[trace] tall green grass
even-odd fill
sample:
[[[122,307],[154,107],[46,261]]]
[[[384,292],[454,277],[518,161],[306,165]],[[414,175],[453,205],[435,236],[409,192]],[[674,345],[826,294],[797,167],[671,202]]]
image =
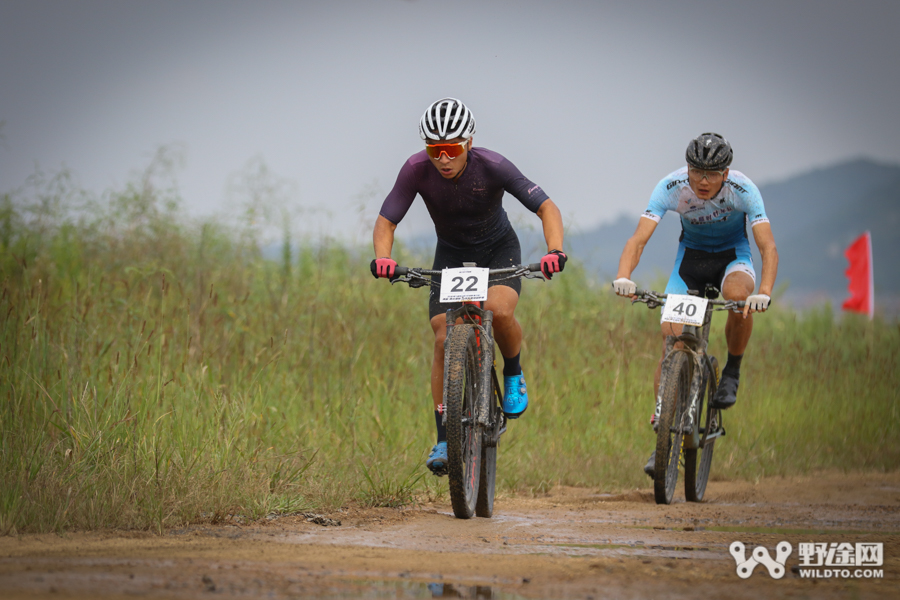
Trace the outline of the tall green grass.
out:
[[[425,474],[424,459],[435,437],[429,383],[433,339],[427,320],[427,292],[374,280],[368,272],[368,251],[325,241],[296,250],[286,241],[279,261],[261,257],[258,237],[214,221],[189,222],[170,195],[145,181],[89,203],[62,177],[1,197],[0,214],[0,533],[119,527],[156,529],[193,521],[338,507],[353,501],[390,507],[446,494],[446,483]],[[511,424],[500,445],[498,474],[501,491],[540,492],[560,483],[614,490],[648,485],[641,468],[655,442],[648,420],[653,408],[652,379],[659,353],[658,313],[617,298],[572,265],[549,283],[526,282],[517,314],[526,332],[522,356],[532,402],[525,417]],[[714,477],[754,479],[765,475],[807,473],[821,468],[895,470],[900,459],[898,400],[900,335],[897,324],[849,318],[835,320],[827,309],[800,315],[777,308],[759,317],[743,367],[740,400],[726,417],[727,436],[717,445]],[[712,336],[712,352],[724,355],[723,316],[718,316]],[[427,266],[427,258],[401,252],[400,261]]]

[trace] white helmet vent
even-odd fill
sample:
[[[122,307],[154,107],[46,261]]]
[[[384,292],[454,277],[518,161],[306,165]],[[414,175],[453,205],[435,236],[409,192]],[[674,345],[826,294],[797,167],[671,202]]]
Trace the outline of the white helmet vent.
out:
[[[475,120],[468,108],[458,99],[446,97],[431,104],[420,119],[419,128],[420,135],[423,140],[445,140],[459,138],[468,139],[475,133]]]

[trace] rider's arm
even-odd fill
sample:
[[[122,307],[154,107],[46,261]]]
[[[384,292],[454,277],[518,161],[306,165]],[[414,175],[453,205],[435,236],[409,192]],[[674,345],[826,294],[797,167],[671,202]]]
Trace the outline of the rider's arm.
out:
[[[394,232],[397,225],[379,214],[374,227],[373,236],[373,241],[376,258],[383,258],[391,256],[392,247],[394,239]]]
[[[777,274],[778,264],[778,254],[773,234],[769,223],[760,223],[752,228],[753,233],[756,244],[759,249],[762,260],[762,268],[759,289],[759,293],[771,296]]]
[[[643,250],[657,227],[657,222],[652,219],[641,217],[635,232],[626,243],[621,256],[617,274],[617,278],[621,278],[630,279],[634,269],[638,266]]]
[[[762,269],[758,293],[771,297],[774,287],[774,283],[776,278],[778,265],[778,255],[774,237],[772,233],[770,224],[767,222],[760,222],[752,226],[752,230],[755,242],[760,252],[762,263]],[[743,310],[745,318],[751,312],[748,304]],[[768,303],[768,299],[764,302]]]
[[[547,244],[548,252],[554,250],[563,250],[563,244],[564,230],[562,217],[558,208],[550,199],[546,199],[540,206],[536,213],[542,222],[543,233]]]

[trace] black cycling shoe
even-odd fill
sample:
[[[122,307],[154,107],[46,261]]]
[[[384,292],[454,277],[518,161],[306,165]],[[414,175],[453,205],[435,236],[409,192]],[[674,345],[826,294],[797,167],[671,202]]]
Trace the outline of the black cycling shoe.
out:
[[[651,479],[655,478],[655,450],[650,456],[649,460],[644,467],[644,471]]]
[[[736,402],[736,396],[739,384],[739,378],[727,372],[723,371],[721,381],[710,405],[712,408],[725,410],[733,406]]]

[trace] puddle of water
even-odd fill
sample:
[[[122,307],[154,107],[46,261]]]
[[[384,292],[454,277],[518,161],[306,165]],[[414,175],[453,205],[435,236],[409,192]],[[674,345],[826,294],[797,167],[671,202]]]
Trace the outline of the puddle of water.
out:
[[[350,581],[335,581],[329,593],[318,597],[332,599],[353,599],[364,600],[382,598],[404,598],[415,599],[448,598],[506,600],[525,600],[522,596],[504,591],[485,585],[470,585],[442,582],[423,583],[417,582],[360,580]]]
[[[678,551],[710,551],[710,548],[693,546],[680,546],[632,544],[555,544],[556,546],[563,547],[601,549],[630,549]]]
[[[760,527],[746,526],[681,526],[666,527],[643,525],[621,525],[622,529],[636,529],[681,532],[701,532],[706,531],[732,533],[749,533],[795,535],[866,535],[870,534],[883,535],[896,535],[900,532],[881,530],[855,530],[799,528]]]
[[[894,535],[898,532],[889,531],[849,530],[825,529],[806,529],[762,527],[726,526],[708,526],[704,528],[707,531],[722,532],[745,533],[773,534],[792,535],[868,535],[873,534],[890,535]]]

